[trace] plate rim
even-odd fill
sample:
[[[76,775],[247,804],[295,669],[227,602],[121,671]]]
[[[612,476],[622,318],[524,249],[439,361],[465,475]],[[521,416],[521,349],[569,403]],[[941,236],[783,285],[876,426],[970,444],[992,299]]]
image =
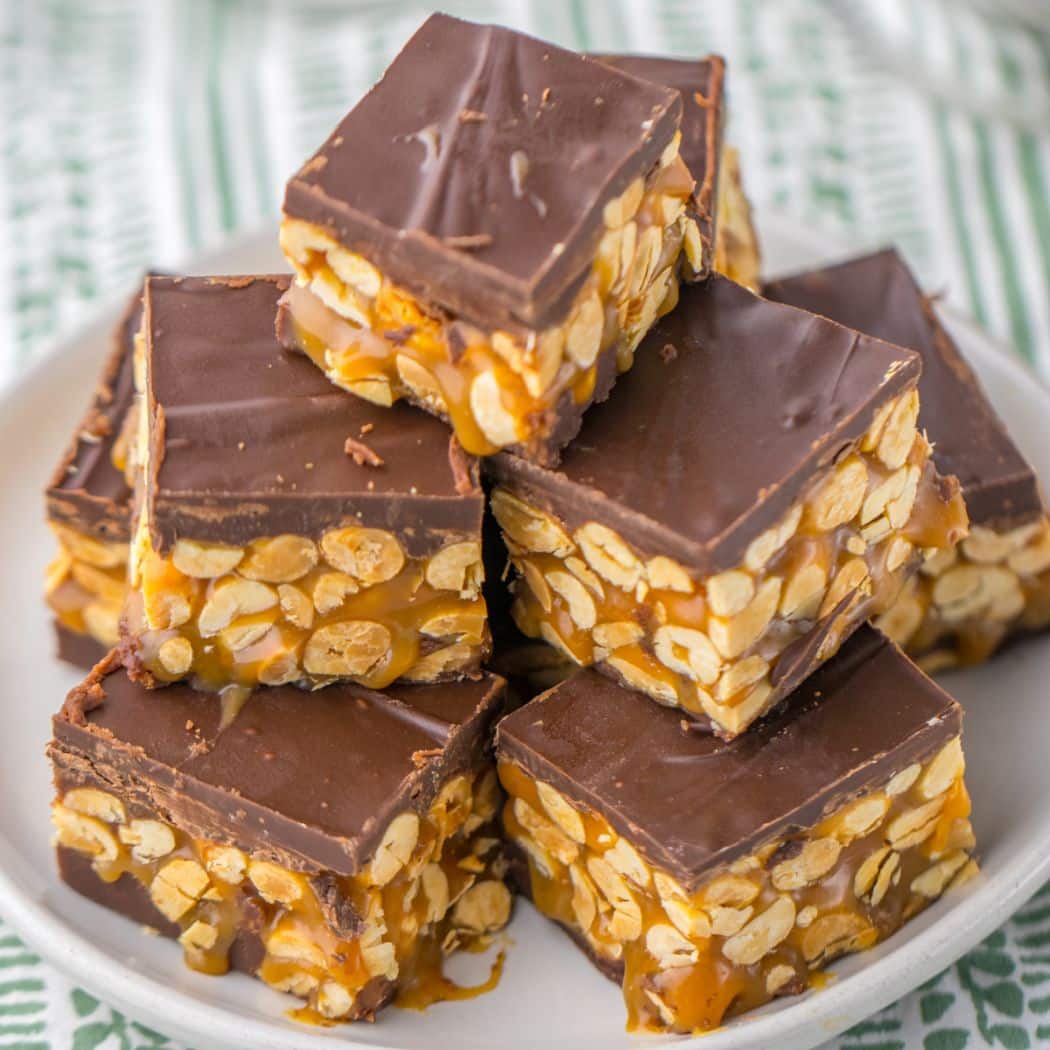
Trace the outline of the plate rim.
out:
[[[779,1044],[783,1050],[821,1043],[904,996],[959,958],[1011,916],[1050,878],[1050,826],[1044,839],[1033,837],[1024,849],[1014,851],[993,880],[980,875],[965,890],[966,898],[943,901],[943,912],[907,940],[861,969],[772,1012],[743,1017],[715,1033],[675,1040],[682,1047],[714,1046],[711,1035],[727,1035],[726,1049]],[[308,1028],[284,1028],[226,1005],[219,1005],[143,974],[71,929],[47,904],[47,891],[32,893],[17,878],[24,859],[4,833],[0,832],[0,912],[19,938],[67,978],[134,1019],[183,1039],[219,1045],[250,1045],[256,1050],[285,1050],[292,1045],[303,1050],[324,1050],[336,1044],[331,1037],[313,1035]],[[38,380],[55,358],[83,341],[100,339],[121,314],[127,291],[90,310],[75,328],[60,335],[0,392],[0,413]],[[1044,403],[1050,416],[1050,390],[1008,347],[959,310],[940,303],[936,306],[950,328],[964,330],[978,353]],[[864,244],[844,246],[817,239],[797,221],[781,213],[763,213],[760,226],[767,237],[811,244],[814,257],[829,261],[866,251]],[[223,271],[223,260],[271,242],[274,224],[267,223],[188,260],[187,269],[194,272]],[[390,1044],[356,1038],[348,1044],[367,1050],[389,1050]]]

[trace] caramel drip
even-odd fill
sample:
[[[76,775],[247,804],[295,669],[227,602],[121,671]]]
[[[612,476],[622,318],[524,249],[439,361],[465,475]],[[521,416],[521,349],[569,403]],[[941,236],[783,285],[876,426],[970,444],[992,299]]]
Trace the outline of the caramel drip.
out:
[[[436,1003],[472,999],[495,989],[502,976],[507,951],[501,949],[492,963],[488,977],[477,985],[465,986],[457,984],[444,973],[443,964],[444,958],[437,943],[430,940],[423,946],[400,983],[395,1003],[399,1007],[422,1011]],[[469,952],[480,952],[489,947],[483,940],[464,948]]]

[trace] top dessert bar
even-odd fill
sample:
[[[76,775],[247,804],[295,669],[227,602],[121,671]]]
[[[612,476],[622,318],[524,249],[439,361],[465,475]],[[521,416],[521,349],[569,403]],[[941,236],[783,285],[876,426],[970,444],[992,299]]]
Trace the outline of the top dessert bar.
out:
[[[285,352],[273,338],[273,316],[287,277],[151,278],[146,287],[144,403],[136,460],[141,470],[142,500],[133,544],[128,628],[131,669],[163,682],[189,675],[203,688],[288,682],[318,684],[343,676],[380,688],[402,674],[424,680],[474,669],[486,645],[480,540],[483,499],[473,459],[465,455],[441,423],[404,405],[386,411],[334,389],[307,360]]]
[[[143,316],[141,288],[132,297],[112,337],[112,349],[101,373],[91,406],[61,460],[45,492],[47,520],[58,541],[60,550],[48,570],[45,589],[49,605],[55,617],[59,656],[88,668],[118,641],[118,623],[124,595],[130,527],[130,487],[125,479],[126,451],[125,421],[134,399],[133,344]]]
[[[917,430],[919,359],[913,352],[870,338],[815,315],[764,300],[716,273],[702,284],[684,288],[678,308],[654,326],[615,399],[592,410],[557,472],[503,453],[485,462],[496,483],[491,503],[519,572],[514,616],[526,635],[543,637],[582,664],[596,664],[664,703],[677,704],[724,735],[737,734],[811,673],[866,616],[885,609],[919,561],[921,548],[951,546],[965,530],[965,514],[954,480],[939,478],[928,461],[929,447]]]
[[[503,815],[508,836],[520,851],[519,880],[542,912],[563,924],[606,974],[622,981],[632,1026],[689,1032],[708,1029],[775,996],[804,991],[813,973],[839,954],[871,947],[940,894],[952,879],[961,881],[977,869],[967,856],[974,844],[960,739],[961,709],[878,632],[864,625],[838,654],[799,687],[786,707],[731,744],[682,730],[675,712],[655,710],[639,696],[587,671],[580,673],[505,718],[496,730],[500,777],[510,796]]]
[[[587,404],[603,399],[655,318],[673,307],[681,270],[687,278],[702,272],[711,255],[695,218],[687,213],[695,181],[679,154],[680,92],[506,29],[432,15],[382,77],[287,186],[280,242],[298,278],[283,303],[277,329],[284,344],[305,351],[337,385],[383,405],[403,396],[449,420],[467,451],[485,455],[505,447],[550,464],[576,431]],[[691,116],[703,124],[689,133],[717,143],[722,94],[714,77],[710,106]]]
[[[822,314],[866,333],[916,350],[922,357],[920,424],[928,431],[938,469],[958,476],[971,521],[971,534],[956,551],[943,553],[927,561],[898,604],[879,622],[885,631],[933,666],[984,659],[1009,633],[1050,625],[1050,523],[1034,472],[1008,434],[977,379],[897,252],[886,250],[823,269],[771,282],[765,287],[768,297]]]

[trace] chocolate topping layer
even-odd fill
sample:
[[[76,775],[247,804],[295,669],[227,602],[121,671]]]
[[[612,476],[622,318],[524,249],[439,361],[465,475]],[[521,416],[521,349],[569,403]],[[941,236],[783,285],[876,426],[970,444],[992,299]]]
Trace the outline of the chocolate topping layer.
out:
[[[504,682],[495,676],[432,686],[399,686],[380,693],[347,683],[306,694],[290,685],[256,689],[228,728],[221,728],[221,706],[214,697],[180,683],[165,688],[163,698],[130,681],[112,654],[70,696],[53,722],[54,738],[49,751],[57,769],[86,766],[90,774],[112,784],[119,796],[137,798],[192,834],[232,842],[247,850],[264,850],[292,868],[354,874],[369,860],[389,820],[400,810],[426,811],[445,779],[480,762],[489,745],[488,734],[502,704]]]
[[[405,404],[384,408],[337,390],[305,356],[286,352],[273,335],[277,301],[288,285],[289,277],[153,278],[146,283],[151,484],[147,495],[154,545],[164,552],[180,537],[234,544],[283,532],[315,536],[336,524],[360,524],[395,531],[411,554],[423,554],[439,545],[445,532],[478,533],[484,500],[479,484],[464,486],[464,473],[449,460],[449,431],[443,423]],[[367,445],[376,458],[347,454],[347,440]]]
[[[652,56],[603,54],[590,56],[634,76],[661,84],[678,91],[682,100],[680,155],[696,181],[691,212],[697,222],[704,247],[705,272],[711,264],[716,234],[718,181],[724,120],[724,92],[725,62],[720,56],[710,55],[700,60],[686,60]]]
[[[653,166],[677,129],[683,105],[677,93],[507,28],[478,25],[435,13],[415,33],[381,79],[342,121],[325,144],[288,183],[284,205],[286,215],[326,227],[344,246],[369,258],[384,274],[419,298],[489,328],[515,324],[538,329],[558,320],[594,258],[603,227],[603,205]]]
[[[142,323],[142,292],[140,288],[132,296],[112,337],[112,348],[99,380],[91,407],[59,464],[45,493],[49,520],[65,524],[100,539],[118,541],[130,539],[129,516],[130,490],[122,473],[112,463],[112,453],[126,415],[134,399],[133,357],[134,339]]]
[[[781,517],[810,481],[868,428],[878,407],[917,382],[921,362],[916,354],[847,329],[824,318],[763,299],[716,273],[703,283],[683,288],[677,308],[657,323],[640,346],[633,368],[619,379],[614,397],[589,409],[577,439],[564,451],[560,470],[546,470],[504,452],[484,462],[495,478],[513,482],[574,527],[590,520],[605,523],[647,555],[666,554],[703,573],[737,566],[751,540]]]
[[[787,707],[730,743],[683,729],[680,715],[586,670],[504,718],[497,730],[497,753],[551,784],[570,799],[599,813],[656,865],[692,889],[710,872],[794,827],[808,827],[851,796],[879,785],[900,769],[932,753],[961,730],[961,708],[876,630],[864,626],[792,695]]]
[[[972,524],[1014,525],[1043,511],[1037,477],[1006,431],[975,375],[936,316],[929,299],[923,295],[906,263],[892,248],[837,265],[767,283],[764,293],[770,298],[819,313],[871,335],[916,350],[922,357],[923,367],[920,385],[920,426],[926,429],[934,446],[934,459],[941,473],[955,474],[960,481]]]

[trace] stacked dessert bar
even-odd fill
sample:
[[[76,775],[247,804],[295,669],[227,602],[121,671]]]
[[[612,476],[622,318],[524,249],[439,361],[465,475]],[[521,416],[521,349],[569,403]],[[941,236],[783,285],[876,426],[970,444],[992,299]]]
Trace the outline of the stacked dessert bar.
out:
[[[188,965],[212,974],[239,967],[308,1000],[306,1016],[329,1020],[369,1016],[399,989],[418,996],[435,985],[443,954],[477,943],[508,920],[510,906],[496,821],[500,804],[489,739],[503,700],[503,681],[478,669],[488,644],[480,565],[482,502],[476,462],[460,451],[440,422],[404,406],[385,411],[334,389],[306,358],[286,353],[275,341],[274,317],[287,277],[147,278],[134,362],[138,393],[126,427],[135,491],[126,537],[127,585],[118,644],[70,696],[55,722],[56,824],[62,876],[83,892],[181,940]]]
[[[441,974],[446,955],[487,944],[510,917],[513,888],[565,929],[600,969],[622,985],[632,1028],[700,1032],[778,996],[802,992],[836,955],[871,947],[975,869],[958,706],[881,632],[933,663],[984,658],[1005,638],[1050,619],[1050,532],[1035,480],[901,261],[891,253],[758,288],[759,254],[734,152],[723,146],[723,61],[577,55],[512,31],[434,15],[288,184],[280,239],[294,276],[149,277],[129,308],[90,411],[48,490],[48,518],[61,546],[46,583],[64,658],[95,665],[54,718],[55,823],[60,874],[77,892],[180,941],[188,966],[212,974],[238,968],[307,1001],[297,1017],[325,1022],[370,1017],[391,999],[416,1005],[468,995]],[[963,398],[967,428],[948,409]]]

